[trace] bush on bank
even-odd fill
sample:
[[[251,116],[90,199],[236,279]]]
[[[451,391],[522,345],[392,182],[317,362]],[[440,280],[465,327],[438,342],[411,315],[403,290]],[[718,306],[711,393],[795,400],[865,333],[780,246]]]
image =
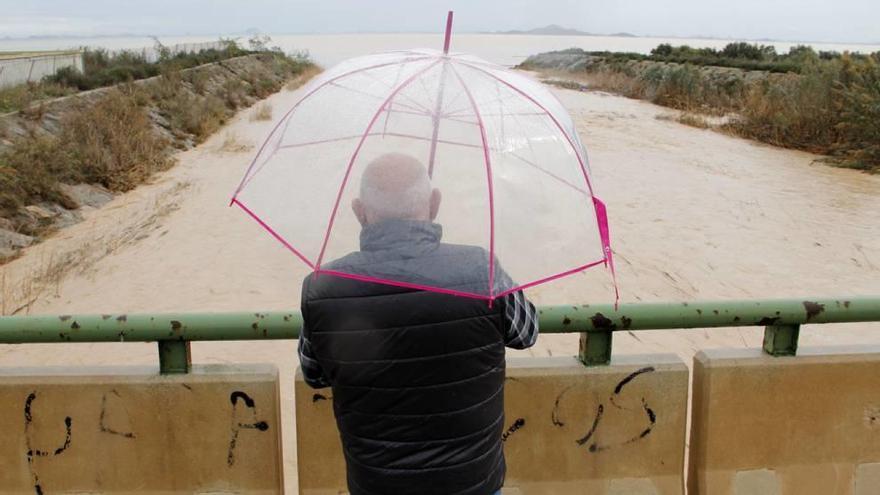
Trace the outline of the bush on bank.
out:
[[[48,76],[38,83],[30,83],[0,90],[0,113],[16,111],[26,107],[37,101],[83,91],[135,81],[241,56],[274,51],[279,54],[280,49],[276,48],[269,49],[267,45],[270,40],[268,37],[253,37],[248,42],[248,48],[243,47],[234,39],[220,39],[222,48],[212,48],[189,53],[182,52],[174,54],[157,40],[155,47],[159,54],[158,61],[150,62],[141,51],[133,50],[124,50],[117,52],[111,52],[105,49],[84,47],[83,52],[83,71],[68,67],[60,69],[53,75]]]
[[[78,102],[72,111],[64,111],[53,133],[34,131],[22,136],[7,136],[6,145],[0,147],[0,220],[5,219],[17,232],[37,236],[52,227],[33,222],[26,214],[24,206],[51,202],[71,209],[77,207],[61,190],[61,184],[87,183],[100,185],[112,191],[126,191],[142,183],[156,172],[169,168],[174,162],[172,154],[175,148],[201,142],[213,133],[240,109],[279,90],[293,77],[314,70],[314,65],[305,58],[292,58],[277,52],[262,52],[256,55],[260,61],[221,83],[209,70],[182,71],[165,68],[158,78],[138,84],[125,83],[106,90],[97,97]]]
[[[777,54],[773,47],[733,42],[721,50],[660,45],[648,55],[625,53],[584,52],[577,50],[557,51],[570,57],[583,56],[586,62],[574,65],[591,86],[693,113],[732,116],[724,129],[739,135],[775,145],[830,155],[835,164],[876,173],[880,171],[880,52],[865,54],[818,52],[806,46],[793,47],[787,54]],[[539,55],[526,61],[523,68],[544,69]]]

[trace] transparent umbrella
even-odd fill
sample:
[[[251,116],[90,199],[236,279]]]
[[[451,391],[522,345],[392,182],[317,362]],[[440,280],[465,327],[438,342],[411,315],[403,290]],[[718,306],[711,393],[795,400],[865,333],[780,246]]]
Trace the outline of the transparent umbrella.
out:
[[[568,113],[550,91],[528,76],[469,55],[449,51],[452,16],[450,12],[443,50],[418,49],[377,54],[349,59],[318,76],[303,91],[303,96],[286,112],[263,143],[231,200],[318,274],[493,300],[516,290],[547,282],[603,264],[614,271],[604,204],[594,196],[586,153]],[[420,164],[441,200],[429,219],[399,213],[421,200],[412,188],[384,200],[387,219],[375,214],[369,223],[393,223],[393,234],[368,231],[362,217],[348,207],[377,186],[366,184],[370,164],[389,156]],[[364,251],[376,248],[368,242],[389,238],[397,260]],[[443,275],[464,262],[472,276],[467,281]],[[403,239],[417,244],[413,249],[400,249],[394,242]],[[400,177],[385,177],[392,182]]]

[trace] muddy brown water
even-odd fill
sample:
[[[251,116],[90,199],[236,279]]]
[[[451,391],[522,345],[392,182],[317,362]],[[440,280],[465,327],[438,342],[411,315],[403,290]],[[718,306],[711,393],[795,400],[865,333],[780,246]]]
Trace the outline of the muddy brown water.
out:
[[[623,302],[676,300],[880,295],[880,178],[816,163],[817,156],[768,146],[656,118],[671,111],[650,104],[600,93],[554,90],[575,118],[579,132],[589,150],[597,192],[608,204]],[[300,285],[307,268],[238,209],[227,207],[229,198],[254,150],[274,122],[251,122],[247,109],[200,147],[180,154],[180,164],[145,186],[118,197],[101,209],[87,212],[85,221],[28,250],[22,258],[0,268],[0,291],[6,311],[29,302],[26,312],[64,314],[193,311],[282,310],[298,307]],[[297,363],[295,341],[194,343],[192,356],[195,363],[273,362],[281,369],[286,484],[290,493],[295,493],[296,481],[292,378]],[[0,346],[0,366],[157,364],[155,344],[120,343],[116,344],[55,344]],[[616,333],[614,353],[675,353],[689,363],[696,350],[709,347],[759,347],[762,338],[760,328],[630,332]],[[597,270],[528,291],[531,298],[541,304],[610,302],[611,288],[606,272]],[[800,345],[880,343],[880,323],[804,327]],[[574,355],[577,349],[577,335],[542,336],[536,348],[515,355]],[[284,91],[268,99],[277,118],[297,99],[298,93]],[[26,282],[42,275],[41,285]]]

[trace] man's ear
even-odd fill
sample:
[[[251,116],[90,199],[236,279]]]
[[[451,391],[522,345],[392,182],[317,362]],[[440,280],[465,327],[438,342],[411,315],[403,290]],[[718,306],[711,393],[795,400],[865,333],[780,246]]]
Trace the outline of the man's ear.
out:
[[[430,203],[430,213],[429,211],[431,221],[435,220],[438,214],[441,201],[442,197],[440,191],[437,189],[433,189],[431,194]]]
[[[352,202],[352,209],[356,217],[360,223],[362,227],[367,225],[367,220],[366,213],[363,202],[359,198],[355,198]]]

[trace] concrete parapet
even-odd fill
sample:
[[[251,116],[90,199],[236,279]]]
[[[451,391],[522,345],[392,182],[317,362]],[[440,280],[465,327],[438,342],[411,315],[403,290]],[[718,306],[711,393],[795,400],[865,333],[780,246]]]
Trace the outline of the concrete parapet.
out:
[[[798,357],[770,357],[757,350],[712,350],[698,353],[694,361],[693,409],[690,453],[689,494],[694,495],[775,495],[827,495],[832,494],[855,495],[880,493],[880,346],[856,348],[800,348]]]
[[[0,494],[63,493],[164,493],[283,493],[278,373],[272,365],[213,366],[195,366],[191,374],[162,376],[154,369],[137,367],[0,369]]]
[[[688,369],[677,357],[669,355],[615,356],[610,366],[587,367],[570,357],[508,359],[505,395],[507,428],[503,436],[508,469],[505,493],[532,495],[580,493],[616,495],[662,495],[683,493],[683,480],[688,381]],[[345,494],[345,470],[338,433],[334,422],[330,389],[314,390],[307,387],[298,371],[295,383],[299,488],[302,495]]]

